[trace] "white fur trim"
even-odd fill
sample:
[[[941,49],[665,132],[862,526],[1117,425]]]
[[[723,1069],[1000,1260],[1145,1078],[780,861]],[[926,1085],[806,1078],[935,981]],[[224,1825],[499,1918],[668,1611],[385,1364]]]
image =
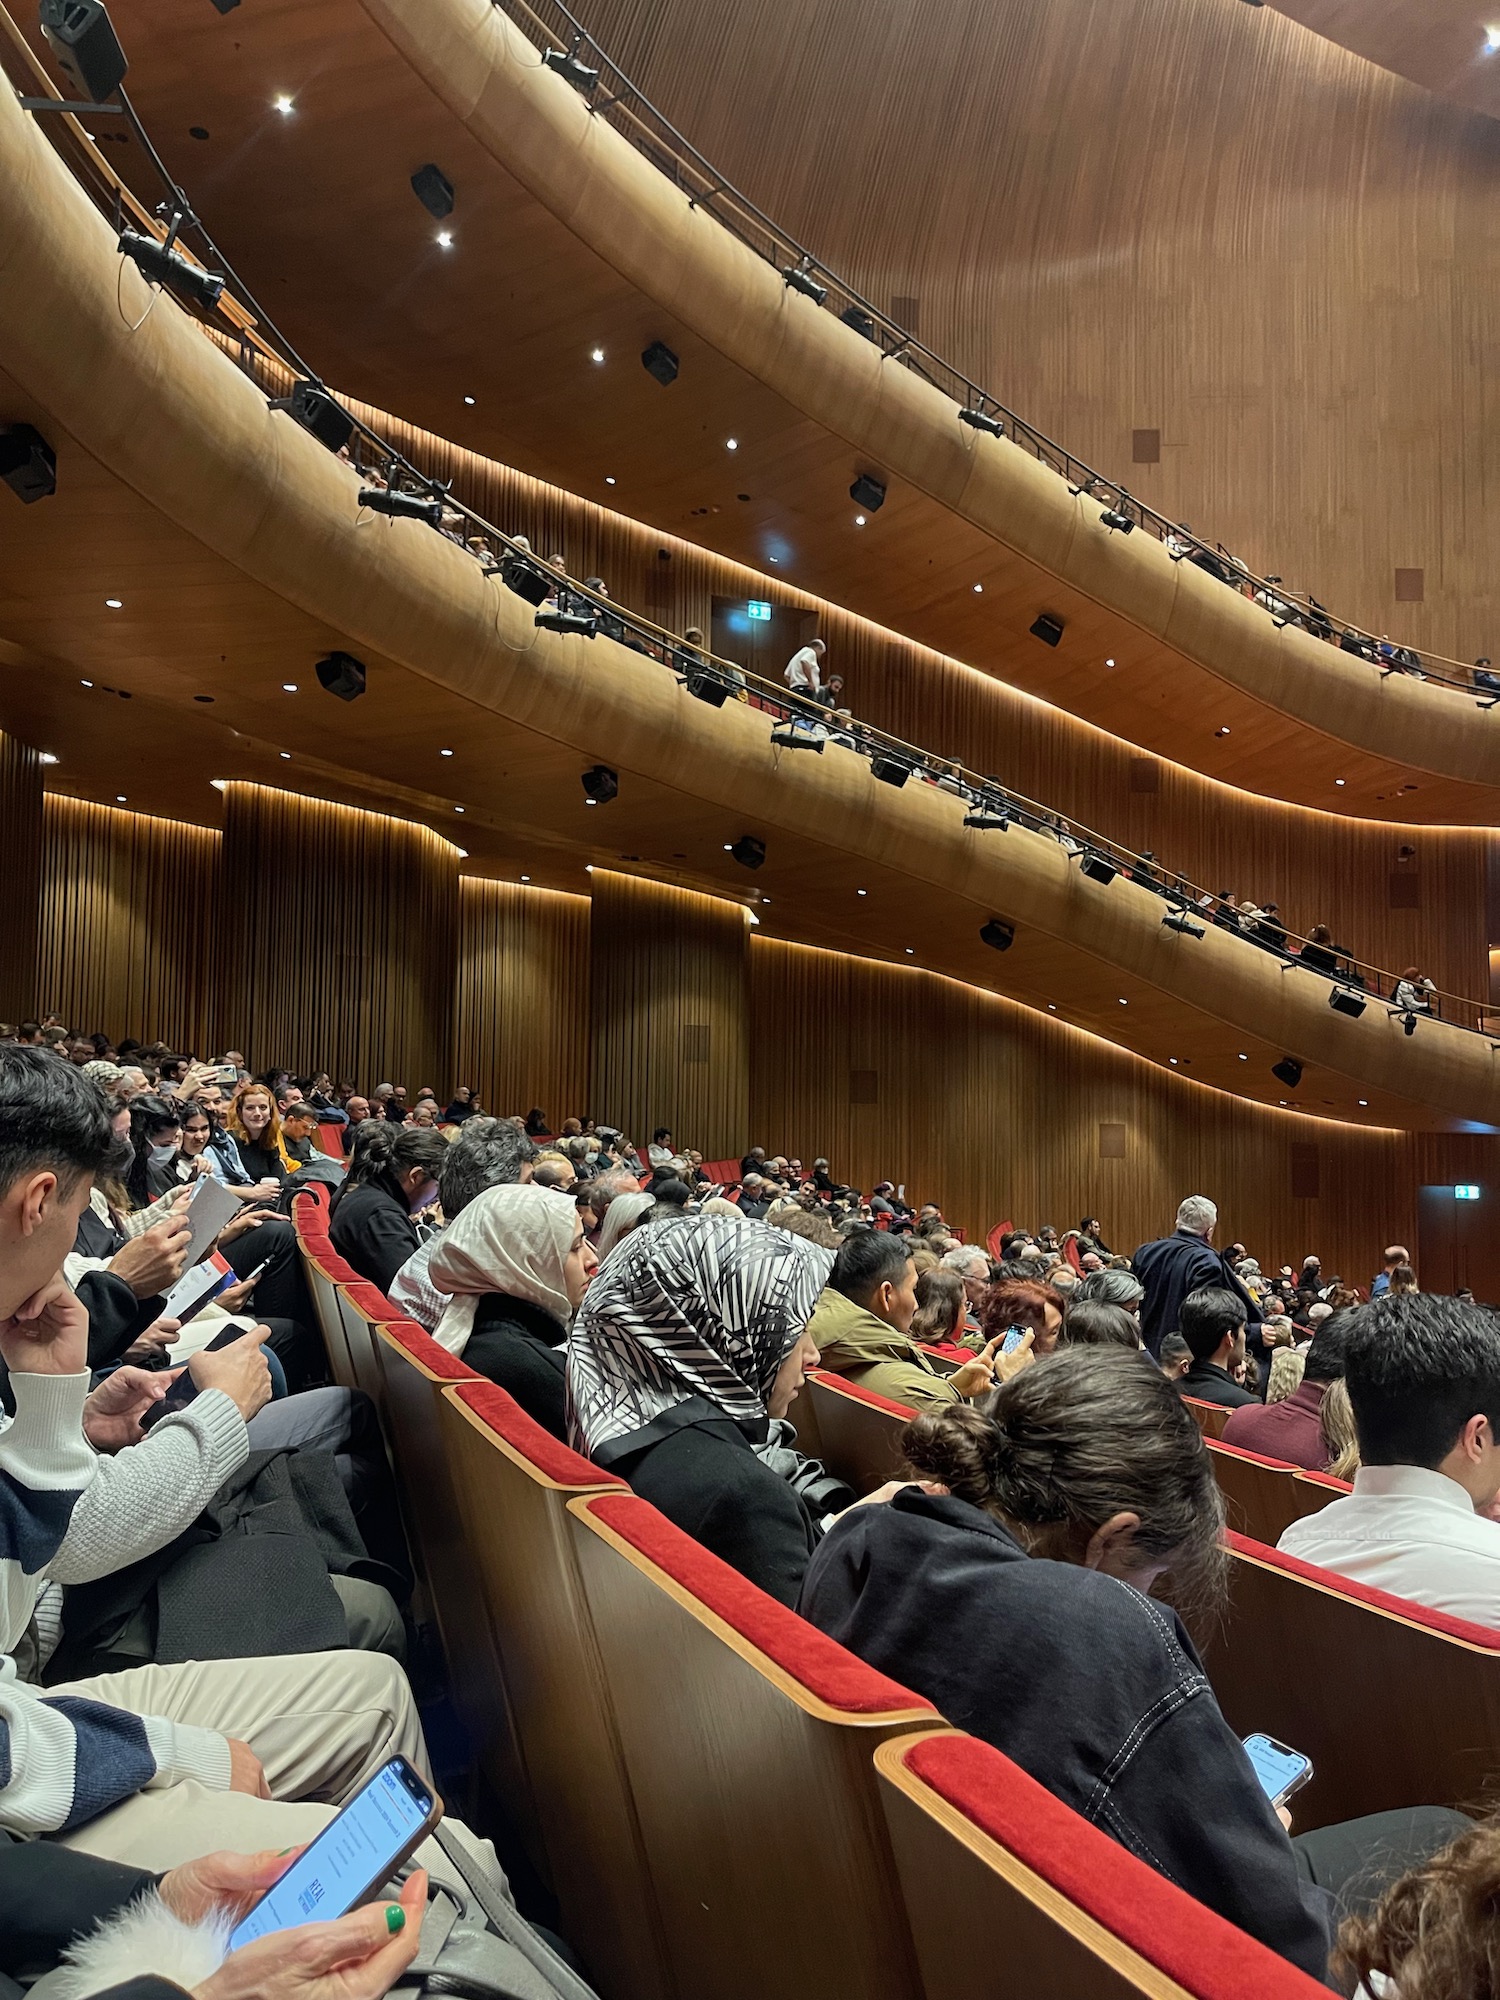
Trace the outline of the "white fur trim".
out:
[[[174,1916],[154,1890],[144,1894],[73,1946],[48,1984],[49,2000],[83,2000],[136,1977],[156,1976],[190,1991],[217,1971],[225,1959],[232,1923],[228,1916],[217,1915],[191,1925]]]

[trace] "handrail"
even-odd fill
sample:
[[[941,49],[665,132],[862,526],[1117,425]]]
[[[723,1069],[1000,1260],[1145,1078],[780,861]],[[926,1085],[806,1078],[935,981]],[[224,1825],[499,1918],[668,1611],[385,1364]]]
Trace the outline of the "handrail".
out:
[[[582,605],[598,630],[676,672],[684,689],[697,680],[703,697],[719,703],[742,694],[788,733],[778,748],[822,750],[830,742],[900,768],[900,784],[915,776],[951,793],[965,805],[965,822],[989,820],[984,830],[1002,831],[1015,824],[1054,839],[1084,866],[1097,861],[1169,904],[1162,922],[1187,934],[1213,923],[1255,950],[1274,949],[1226,921],[1222,898],[1159,866],[1153,853],[1134,851],[968,768],[749,673],[549,567],[525,543],[489,521],[394,446],[347,401],[323,389],[351,424],[351,443],[340,452],[357,476],[439,505],[434,528],[484,562],[486,575],[547,579],[572,609]],[[233,336],[195,319],[202,332],[246,373],[269,402],[279,403],[306,374],[306,365],[267,315],[247,325],[248,313],[235,314]],[[1351,972],[1316,975],[1390,1006],[1398,976],[1340,950],[1338,958]],[[1464,1031],[1483,1033],[1500,1049],[1485,1025],[1483,1003],[1433,988],[1430,997],[1441,1020]],[[83,189],[110,215],[121,197],[117,179],[88,142],[102,172],[90,170]],[[4,43],[19,33],[0,0],[0,69],[9,73]],[[1289,946],[1301,948],[1311,941],[1286,932],[1286,947],[1273,947],[1289,972],[1300,968]],[[205,243],[218,251],[196,221]]]
[[[1188,560],[1258,604],[1280,628],[1291,623],[1380,669],[1382,675],[1413,674],[1489,709],[1500,703],[1500,673],[1481,677],[1468,663],[1403,644],[1336,617],[1310,593],[1253,573],[1239,556],[1170,520],[1040,431],[907,330],[768,216],[710,163],[613,61],[563,0],[490,0],[543,46],[543,60],[573,83],[594,116],[603,116],[688,197],[819,306],[828,305],[852,329],[951,398],[975,431],[1009,439],[1066,480],[1073,491],[1104,502],[1107,510],[1144,528],[1165,544],[1172,561]]]

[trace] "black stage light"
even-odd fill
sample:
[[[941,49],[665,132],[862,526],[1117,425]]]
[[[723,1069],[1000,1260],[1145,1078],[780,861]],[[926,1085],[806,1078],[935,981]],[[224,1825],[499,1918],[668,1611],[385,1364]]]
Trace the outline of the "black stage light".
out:
[[[270,409],[286,412],[330,451],[336,454],[348,443],[354,428],[353,420],[327,392],[313,383],[303,380],[295,384],[290,396],[270,401]]]
[[[746,834],[734,843],[729,850],[734,860],[748,869],[757,870],[763,865],[766,857],[766,846],[764,841],[758,837]]]
[[[1101,885],[1106,885],[1113,880],[1118,872],[1117,868],[1102,855],[1092,850],[1085,850],[1081,862],[1081,871],[1084,876]]]
[[[662,386],[669,386],[677,379],[680,364],[678,356],[661,341],[654,341],[642,352],[641,361],[647,372]]]
[[[544,53],[543,64],[556,72],[581,93],[589,94],[599,82],[599,71],[584,64],[575,53],[561,50],[549,49]]]
[[[618,774],[609,767],[600,764],[590,768],[581,774],[581,783],[588,799],[595,804],[610,802],[617,797],[619,787]]]
[[[60,69],[81,96],[94,104],[104,102],[118,89],[128,71],[128,63],[102,0],[41,0],[40,26]]]
[[[0,429],[0,477],[26,505],[56,493],[56,454],[40,432],[30,425],[19,423]]]
[[[511,551],[502,555],[498,568],[501,579],[507,588],[534,606],[540,606],[548,601],[554,580],[534,563]]]
[[[723,707],[729,692],[727,684],[712,672],[701,669],[693,669],[682,680],[690,695],[716,708]]]
[[[821,305],[827,299],[827,287],[819,283],[806,269],[799,266],[788,269],[782,273],[786,285],[811,299],[816,304]]]
[[[910,767],[905,761],[877,751],[871,758],[871,772],[876,779],[895,788],[904,786],[910,774]]]
[[[1405,1012],[1403,1023],[1403,1034],[1409,1038],[1416,1033],[1417,1017],[1415,1012]]]
[[[598,630],[598,619],[592,611],[574,611],[559,607],[538,609],[533,622],[538,629],[593,638]]]
[[[849,497],[866,512],[873,513],[879,510],[885,502],[887,490],[885,484],[872,475],[860,473],[849,487]]]
[[[877,326],[872,316],[861,307],[851,304],[845,308],[840,315],[840,319],[863,337],[873,342],[877,337]]]
[[[992,808],[980,805],[966,815],[963,824],[966,829],[989,831],[1007,831],[1010,824],[1010,816],[1004,807]]]
[[[1303,1073],[1303,1064],[1287,1056],[1272,1066],[1271,1073],[1289,1089],[1295,1089],[1300,1083]]]
[[[1353,1018],[1357,1018],[1362,1015],[1366,1007],[1366,1000],[1357,993],[1341,988],[1335,988],[1330,991],[1329,1002],[1331,1009]]]
[[[410,184],[415,194],[434,219],[441,221],[453,213],[456,196],[453,184],[437,165],[429,162],[420,167],[411,177]]]
[[[778,749],[807,749],[822,755],[825,745],[825,732],[820,728],[801,726],[789,719],[773,727],[770,738],[771,744]]]
[[[358,495],[358,506],[389,517],[421,520],[435,528],[441,526],[442,502],[428,495],[410,493],[388,487],[384,488],[361,488]]]
[[[1192,922],[1185,912],[1169,913],[1162,918],[1163,926],[1184,936],[1201,939],[1205,934],[1205,928]]]
[[[1136,524],[1133,517],[1114,509],[1106,509],[1101,513],[1100,521],[1109,530],[1127,535],[1134,531]]]
[[[317,678],[324,689],[343,701],[353,701],[366,693],[367,671],[363,663],[347,653],[333,652],[316,662],[315,671]]]
[[[240,0],[210,0],[221,15],[226,15],[240,4]]]
[[[999,952],[1009,949],[1014,940],[1015,932],[1014,926],[997,918],[991,918],[980,928],[979,935],[982,941]]]
[[[1005,436],[1004,424],[1001,419],[977,407],[961,409],[958,414],[958,420],[981,432],[1000,438]]]
[[[184,294],[207,311],[218,304],[226,282],[223,275],[207,271],[164,243],[130,230],[122,230],[118,239],[118,250],[134,262],[146,278]]]
[[[1040,614],[1029,628],[1030,634],[1052,647],[1057,646],[1065,628],[1064,622],[1048,614]]]

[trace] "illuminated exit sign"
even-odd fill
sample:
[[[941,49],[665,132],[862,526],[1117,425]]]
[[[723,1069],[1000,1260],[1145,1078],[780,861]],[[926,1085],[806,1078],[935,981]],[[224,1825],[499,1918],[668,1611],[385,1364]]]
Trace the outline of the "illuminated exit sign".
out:
[[[1456,1201],[1477,1201],[1480,1197],[1480,1189],[1478,1185],[1470,1184],[1459,1184],[1454,1187],[1454,1197]]]
[[[753,622],[771,622],[773,614],[773,608],[771,603],[757,600],[750,600],[747,605],[748,618]]]

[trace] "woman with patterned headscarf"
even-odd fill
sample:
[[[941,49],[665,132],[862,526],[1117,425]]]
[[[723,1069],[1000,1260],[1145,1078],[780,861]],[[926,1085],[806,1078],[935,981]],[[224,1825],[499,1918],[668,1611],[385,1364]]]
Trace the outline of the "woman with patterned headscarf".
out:
[[[632,1232],[606,1259],[588,1290],[570,1336],[567,1363],[570,1440],[725,1561],[785,1604],[795,1604],[804,1571],[828,1516],[853,1500],[851,1490],[787,1447],[793,1431],[783,1420],[818,1350],[805,1330],[832,1263],[828,1251],[783,1232],[720,1216],[672,1216]]]

